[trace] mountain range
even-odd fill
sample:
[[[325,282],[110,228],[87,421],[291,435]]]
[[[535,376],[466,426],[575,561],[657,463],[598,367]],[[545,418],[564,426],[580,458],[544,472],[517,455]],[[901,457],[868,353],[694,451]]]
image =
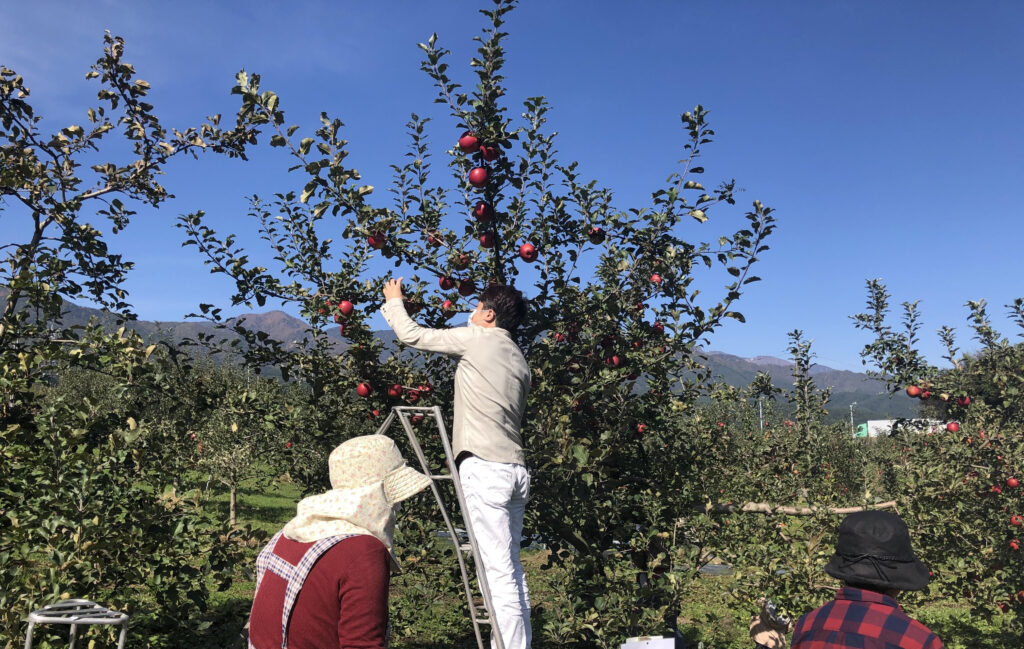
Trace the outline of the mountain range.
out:
[[[855,422],[859,423],[871,419],[885,419],[916,416],[916,403],[900,391],[890,399],[882,382],[863,373],[835,369],[815,364],[810,373],[819,388],[832,387],[832,395],[828,408],[830,421],[849,421],[851,403]],[[742,387],[750,384],[758,372],[766,372],[771,376],[773,384],[785,391],[793,385],[792,362],[771,356],[745,358],[718,351],[702,350],[702,362],[709,366],[714,376],[735,387]],[[204,321],[159,322],[136,320],[125,325],[145,338],[175,342],[201,334],[214,334],[222,337],[232,335]],[[284,342],[302,339],[307,323],[282,311],[275,310],[263,313],[250,313],[239,317],[245,319],[248,328],[263,331],[271,337]],[[69,326],[86,324],[93,318],[108,327],[116,324],[116,317],[100,310],[65,302],[64,325]],[[335,327],[326,334],[337,342],[340,351],[347,344]],[[394,342],[394,333],[389,330],[374,332],[389,345]]]

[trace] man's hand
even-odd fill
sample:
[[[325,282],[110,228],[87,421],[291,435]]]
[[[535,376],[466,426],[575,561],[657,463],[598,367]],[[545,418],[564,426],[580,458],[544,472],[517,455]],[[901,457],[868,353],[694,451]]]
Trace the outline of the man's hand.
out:
[[[384,286],[383,293],[385,299],[396,298],[404,298],[401,284],[403,277],[398,277],[400,278],[387,280]]]

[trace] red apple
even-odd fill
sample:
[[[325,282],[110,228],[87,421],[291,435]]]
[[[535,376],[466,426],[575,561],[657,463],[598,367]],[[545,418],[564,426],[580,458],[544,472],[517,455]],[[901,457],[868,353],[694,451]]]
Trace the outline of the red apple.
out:
[[[485,248],[492,248],[495,244],[495,232],[489,231],[480,235],[479,240],[481,246]]]
[[[662,277],[657,273],[653,273],[650,277],[650,281],[655,284],[660,284],[662,281]]]
[[[433,385],[429,383],[426,383],[418,385],[417,390],[421,393],[425,394],[429,394],[433,389]]]
[[[478,188],[485,186],[488,179],[488,172],[486,168],[482,167],[475,167],[469,172],[468,179],[470,184]]]
[[[555,332],[553,335],[553,339],[557,342],[561,342],[565,340],[565,336],[563,333],[559,332]]]
[[[916,398],[920,396],[922,391],[921,388],[915,385],[911,385],[906,388],[906,393],[909,397]]]
[[[339,328],[339,335],[344,336],[345,332],[345,326],[344,324],[340,324],[338,330]]]
[[[344,300],[339,303],[338,308],[343,316],[350,316],[354,309],[354,305],[350,301]]]
[[[643,341],[639,340],[634,340],[631,345],[633,349],[641,349],[643,346]]]
[[[367,397],[372,394],[373,390],[372,386],[369,383],[363,382],[358,385],[356,390],[358,395],[361,397]]]
[[[1013,477],[1009,477],[1011,478],[1008,478],[1006,483],[1008,487],[1015,488],[1019,486],[1019,482],[1017,478]]]
[[[414,425],[416,425],[423,421],[423,416],[418,414],[413,416],[412,416],[410,421]]]
[[[655,322],[652,326],[652,329],[659,334],[664,334],[665,328],[663,324],[659,322]]]
[[[1018,515],[1012,515],[1010,518],[1010,524],[1013,526],[1020,526],[1024,525],[1024,518]]]
[[[428,244],[434,247],[438,247],[443,244],[443,240],[439,233],[429,233],[427,240]]]
[[[605,362],[609,365],[613,367],[618,367],[621,363],[620,357],[616,355],[611,355],[613,356],[608,357]]]
[[[400,384],[394,384],[388,388],[388,396],[394,398],[401,396],[403,389]]]
[[[285,446],[290,449],[292,446],[293,445],[291,441],[288,441]]]
[[[473,209],[473,214],[479,221],[488,221],[493,215],[493,207],[488,203],[484,201],[478,201]]]
[[[959,431],[960,427],[959,423],[955,422],[951,422],[946,425],[946,431],[955,433]]]
[[[500,152],[498,146],[493,146],[483,145],[479,147],[479,151],[483,159],[487,161],[491,161],[496,160]]]
[[[471,280],[463,280],[459,282],[458,291],[461,296],[467,297],[474,294],[476,291],[475,283]]]
[[[1015,551],[1019,550],[1020,546],[1020,541],[1017,539],[1013,539],[1009,544],[1010,548]]]
[[[442,276],[439,280],[439,285],[442,290],[451,290],[455,285],[455,281],[453,277],[447,276]]]
[[[420,391],[413,389],[415,390],[409,390],[407,394],[407,401],[411,404],[415,404],[420,398]]]
[[[928,390],[924,390],[920,395],[920,399],[925,400],[929,399],[932,395],[932,393]]]
[[[472,132],[467,130],[463,134],[458,140],[458,144],[461,150],[466,153],[475,153],[480,147],[479,140]]]
[[[384,234],[379,231],[375,231],[367,238],[367,242],[372,248],[377,249],[381,249],[385,246],[386,242],[386,238]]]
[[[991,488],[991,492],[998,495],[1002,493],[1002,488],[998,485],[993,485]]]
[[[380,414],[379,410],[377,409],[373,409],[369,415],[370,418],[373,419],[377,418]]]
[[[538,257],[538,253],[534,245],[529,243],[525,243],[519,247],[519,254],[522,259],[528,262],[536,261]]]
[[[960,406],[967,407],[971,402],[970,396],[962,396],[957,398],[957,402]]]
[[[472,259],[468,254],[460,254],[454,261],[454,265],[456,269],[463,270],[468,267]]]
[[[605,239],[606,234],[603,229],[597,226],[592,226],[588,232],[588,237],[591,243],[596,244],[602,243]]]
[[[189,436],[189,437],[191,440],[195,440],[196,439],[196,435],[193,433],[192,432]]]
[[[647,429],[647,428],[646,424],[642,423],[641,423],[637,425],[637,432],[641,434],[645,433]]]

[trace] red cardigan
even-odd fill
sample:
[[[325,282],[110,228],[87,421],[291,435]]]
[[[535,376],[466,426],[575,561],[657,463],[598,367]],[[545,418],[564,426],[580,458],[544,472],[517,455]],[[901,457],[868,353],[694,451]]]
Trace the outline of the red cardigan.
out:
[[[340,541],[326,552],[313,567],[306,579],[295,602],[288,630],[288,649],[384,649],[387,623],[387,602],[390,571],[390,556],[386,546],[373,536],[359,535]],[[287,581],[267,570],[255,595],[250,622],[250,643],[258,649],[281,649],[281,619]],[[296,542],[280,536],[273,553],[293,564],[298,564],[302,557],[313,544]]]

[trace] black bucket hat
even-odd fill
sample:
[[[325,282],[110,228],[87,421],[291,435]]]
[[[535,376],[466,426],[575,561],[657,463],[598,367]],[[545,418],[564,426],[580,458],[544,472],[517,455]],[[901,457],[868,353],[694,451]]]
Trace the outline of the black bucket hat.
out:
[[[873,586],[883,589],[920,590],[926,587],[930,578],[928,568],[919,561],[912,550],[907,526],[895,513],[881,511],[864,511],[848,515],[842,522],[839,528],[836,552],[824,569],[830,575],[851,584]]]

